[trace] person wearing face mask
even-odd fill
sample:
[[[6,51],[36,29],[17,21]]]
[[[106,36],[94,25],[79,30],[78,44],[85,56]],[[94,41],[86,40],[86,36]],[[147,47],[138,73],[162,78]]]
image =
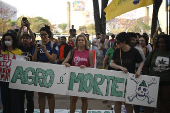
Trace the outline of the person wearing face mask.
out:
[[[9,86],[9,82],[1,82],[1,86],[2,92],[1,91],[2,96],[3,112],[4,113],[21,113],[20,106],[20,94],[19,96],[20,91],[16,89],[10,89]],[[21,55],[22,53],[22,51],[21,50],[17,48],[17,43],[16,36],[14,34],[10,33],[7,33],[3,35],[2,42],[2,47],[1,54],[10,54]]]

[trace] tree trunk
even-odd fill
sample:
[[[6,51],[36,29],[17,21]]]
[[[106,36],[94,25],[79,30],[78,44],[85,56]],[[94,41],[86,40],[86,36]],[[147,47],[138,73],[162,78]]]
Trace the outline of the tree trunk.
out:
[[[102,0],[102,4],[100,5],[102,5],[101,10],[101,22],[102,26],[101,24],[102,30],[101,32],[104,32],[105,34],[106,30],[106,16],[105,18],[106,12],[105,14],[104,10],[107,6],[108,2],[108,0]]]
[[[101,26],[101,22],[99,9],[99,5],[98,0],[93,0],[93,7],[94,13],[95,27],[95,31],[96,33],[101,32],[102,27]]]
[[[152,20],[151,33],[151,37],[153,37],[153,36],[156,31],[157,26],[158,16],[159,9],[162,3],[162,0],[154,0],[153,7],[153,13]]]

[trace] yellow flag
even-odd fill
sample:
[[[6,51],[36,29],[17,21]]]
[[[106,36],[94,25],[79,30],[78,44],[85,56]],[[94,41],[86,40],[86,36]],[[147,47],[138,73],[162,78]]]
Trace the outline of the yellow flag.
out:
[[[153,4],[153,0],[140,0],[138,4],[136,4],[132,3],[136,0],[112,0],[112,1],[104,10],[104,11],[106,14],[106,21],[107,21],[116,17],[120,15],[133,10],[141,7],[147,6]]]

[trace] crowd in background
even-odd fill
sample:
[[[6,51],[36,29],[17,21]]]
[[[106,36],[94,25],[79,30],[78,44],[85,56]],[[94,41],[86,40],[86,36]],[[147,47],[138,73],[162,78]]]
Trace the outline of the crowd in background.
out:
[[[68,39],[64,36],[62,36],[57,39],[53,38],[53,35],[48,25],[46,25],[40,29],[40,34],[41,40],[36,41],[36,36],[30,28],[30,24],[28,20],[22,21],[19,30],[9,30],[3,35],[0,48],[1,50],[1,54],[7,54],[24,55],[27,61],[41,62],[46,63],[51,63],[60,65],[64,65],[67,67],[73,66],[77,66],[81,68],[93,68],[113,70],[118,71],[122,71],[125,73],[134,73],[136,78],[143,75],[157,76],[160,77],[159,91],[157,108],[146,107],[134,105],[129,104],[125,103],[124,104],[128,113],[133,113],[133,108],[135,111],[135,113],[139,113],[140,111],[144,111],[147,113],[152,113],[156,110],[162,113],[169,113],[170,109],[169,107],[170,99],[170,90],[166,90],[170,88],[170,36],[162,32],[161,28],[158,28],[152,39],[154,44],[150,44],[149,41],[150,37],[145,33],[141,34],[132,32],[122,32],[116,35],[112,34],[111,39],[107,36],[105,32],[97,33],[95,38],[93,38],[90,42],[89,38],[90,34],[82,33],[77,36],[75,27],[69,30],[70,35]],[[24,102],[26,96],[27,102],[27,113],[33,113],[34,109],[34,92],[25,90],[9,89],[9,82],[0,82],[1,88],[1,96],[3,108],[3,113],[25,113]],[[55,105],[55,101],[54,94],[38,92],[39,100],[39,108],[41,113],[44,113],[46,96],[48,100],[49,109],[50,113],[54,113]],[[74,96],[71,96],[70,107],[70,113],[74,113],[76,109],[76,104],[78,97]],[[82,112],[86,113],[88,108],[88,100],[86,97],[82,97]],[[116,101],[114,109],[116,113],[121,113],[121,106],[122,102]],[[73,59],[77,57],[84,58],[78,62],[78,63]],[[95,51],[96,61],[93,61],[93,54],[91,50]],[[107,103],[107,100],[102,100],[103,104]],[[26,26],[27,32],[22,31]]]

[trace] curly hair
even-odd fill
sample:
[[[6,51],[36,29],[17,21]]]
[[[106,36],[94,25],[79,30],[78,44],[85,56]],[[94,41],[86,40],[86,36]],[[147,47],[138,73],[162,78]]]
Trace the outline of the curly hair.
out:
[[[78,49],[78,40],[81,36],[82,37],[85,39],[85,49],[89,50],[88,42],[86,36],[84,35],[78,35],[75,42],[75,49]]]
[[[148,45],[148,37],[145,35],[140,35],[139,39],[140,38],[143,37],[145,40],[145,44]]]
[[[166,34],[161,34],[157,36],[156,46],[155,44],[156,48],[159,48],[159,45],[158,45],[160,37],[161,38],[163,38],[166,46],[166,50],[169,51],[170,51],[170,36]]]
[[[2,40],[2,50],[5,51],[9,48],[5,45],[5,38],[6,36],[10,36],[11,37],[13,42],[12,45],[13,49],[14,49],[18,46],[18,42],[15,35],[11,33],[5,33],[3,36],[1,42]]]

